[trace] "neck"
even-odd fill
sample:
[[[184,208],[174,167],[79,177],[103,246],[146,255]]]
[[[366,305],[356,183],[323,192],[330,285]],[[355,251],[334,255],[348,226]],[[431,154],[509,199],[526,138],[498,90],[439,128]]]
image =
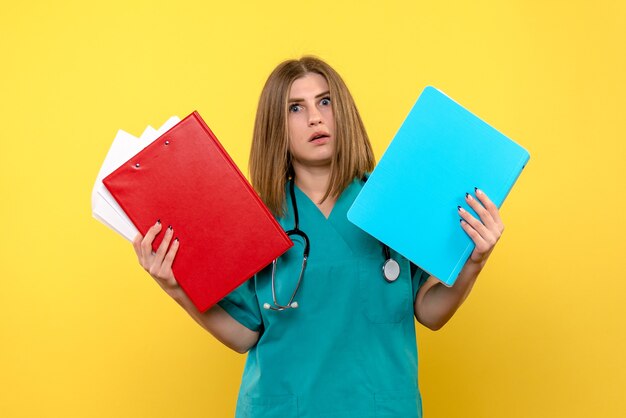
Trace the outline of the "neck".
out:
[[[323,196],[325,195],[328,188],[330,177],[330,166],[318,167],[305,167],[294,163],[295,183],[299,189],[307,195],[311,200],[317,204],[319,204]],[[327,200],[332,199],[331,196]]]

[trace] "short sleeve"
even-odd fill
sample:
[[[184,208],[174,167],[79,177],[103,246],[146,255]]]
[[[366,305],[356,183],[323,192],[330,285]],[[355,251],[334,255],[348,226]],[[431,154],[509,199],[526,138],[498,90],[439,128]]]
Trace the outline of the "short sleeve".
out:
[[[431,276],[412,262],[410,263],[412,283],[413,296],[413,300],[415,300],[418,291],[421,285]]]
[[[254,278],[248,280],[241,285],[217,303],[218,305],[237,321],[247,328],[253,331],[259,331],[262,323],[261,314],[256,295],[254,286],[255,282]]]

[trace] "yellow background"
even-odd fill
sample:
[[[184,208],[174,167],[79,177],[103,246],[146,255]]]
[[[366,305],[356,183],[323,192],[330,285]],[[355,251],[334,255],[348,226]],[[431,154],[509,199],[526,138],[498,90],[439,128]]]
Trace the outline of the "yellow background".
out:
[[[195,324],[140,268],[130,245],[91,217],[90,194],[96,174],[119,127],[139,136],[146,125],[160,126],[169,116],[199,111],[241,168],[246,170],[254,113],[263,81],[278,62],[307,53],[319,55],[335,67],[350,85],[379,158],[424,85],[435,85],[529,150],[532,159],[501,210],[507,229],[467,303],[443,330],[433,333],[419,326],[420,378],[426,417],[621,417],[626,415],[626,371],[624,241],[626,236],[624,115],[626,108],[626,1],[575,1],[439,2],[435,1],[197,2],[129,1],[3,2],[0,12],[0,214],[2,233],[0,248],[0,417],[232,417],[244,358],[227,350]]]

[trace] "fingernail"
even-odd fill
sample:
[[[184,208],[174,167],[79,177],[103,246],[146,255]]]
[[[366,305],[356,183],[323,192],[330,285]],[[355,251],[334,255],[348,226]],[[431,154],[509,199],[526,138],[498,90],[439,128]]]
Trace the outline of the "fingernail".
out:
[[[157,225],[160,225],[161,223],[160,219],[157,220]]]
[[[168,226],[169,230],[173,230],[173,227],[170,225]]]
[[[178,237],[176,237],[175,240],[177,243],[179,241]]]
[[[466,193],[466,199],[471,200],[472,198],[470,194],[468,193]]]
[[[476,187],[474,188],[475,192],[476,193],[481,193],[481,190]]]
[[[463,219],[462,219],[459,220],[462,225],[464,221]]]
[[[458,210],[458,211],[463,212],[464,210],[461,206],[457,206]]]

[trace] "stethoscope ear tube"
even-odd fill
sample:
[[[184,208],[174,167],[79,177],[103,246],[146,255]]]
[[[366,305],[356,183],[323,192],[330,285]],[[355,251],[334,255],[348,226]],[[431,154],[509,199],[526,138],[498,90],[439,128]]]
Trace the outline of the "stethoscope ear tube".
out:
[[[304,253],[304,259],[308,258],[310,249],[310,245],[308,236],[302,231],[298,229],[293,229],[291,230],[286,232],[287,236],[296,235],[302,237],[305,243]]]

